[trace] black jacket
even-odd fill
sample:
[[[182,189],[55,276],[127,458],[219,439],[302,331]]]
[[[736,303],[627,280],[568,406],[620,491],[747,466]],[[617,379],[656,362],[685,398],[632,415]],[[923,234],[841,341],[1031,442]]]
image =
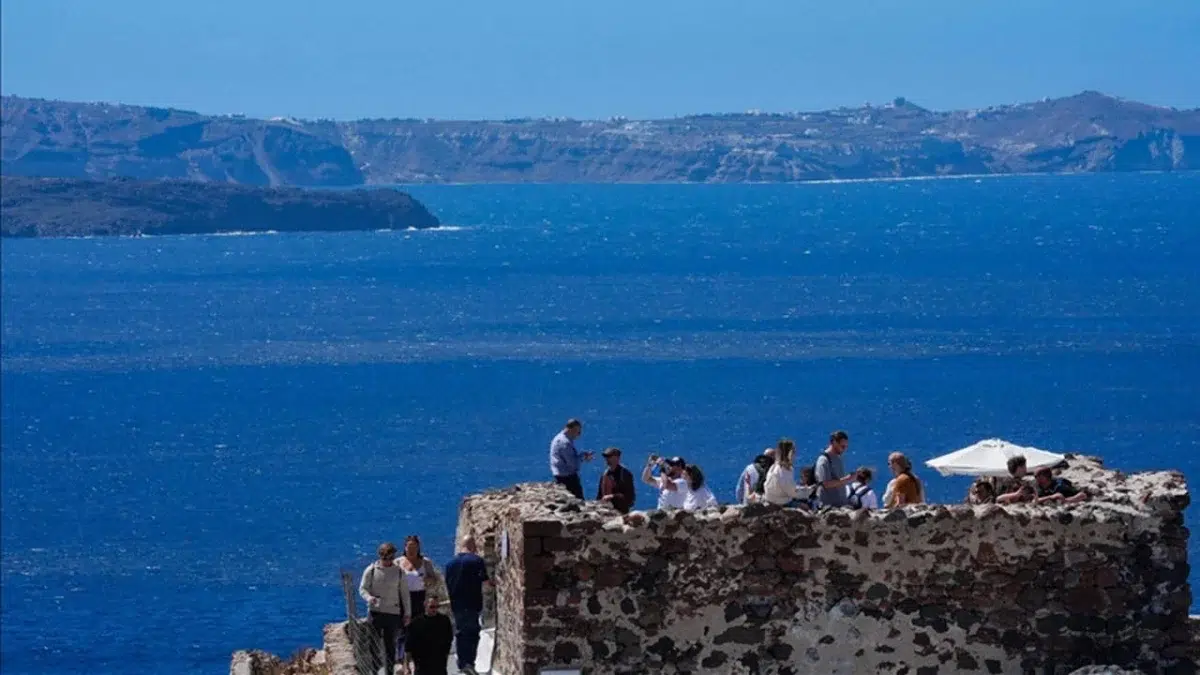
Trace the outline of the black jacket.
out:
[[[412,620],[406,631],[405,642],[406,652],[412,657],[417,675],[442,675],[446,673],[453,637],[453,631],[450,618],[440,613],[433,615],[423,614]]]
[[[599,500],[608,494],[613,494],[612,504],[618,511],[624,514],[630,511],[636,499],[634,478],[632,473],[623,466],[619,465],[614,469],[606,469],[600,480],[596,499]]]

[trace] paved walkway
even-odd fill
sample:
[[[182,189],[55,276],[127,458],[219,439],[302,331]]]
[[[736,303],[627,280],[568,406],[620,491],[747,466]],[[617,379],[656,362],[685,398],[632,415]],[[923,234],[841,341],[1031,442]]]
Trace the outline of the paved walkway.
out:
[[[475,668],[479,675],[499,675],[491,670],[491,663],[494,646],[494,628],[486,628],[481,631],[479,647],[477,653]],[[460,673],[457,666],[454,648],[452,647],[447,670],[450,675],[455,675]]]

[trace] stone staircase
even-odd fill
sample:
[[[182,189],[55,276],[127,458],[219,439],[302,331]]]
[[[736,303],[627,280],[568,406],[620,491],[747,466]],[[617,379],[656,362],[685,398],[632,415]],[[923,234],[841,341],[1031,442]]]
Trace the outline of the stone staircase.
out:
[[[365,666],[360,669],[351,635],[349,622],[326,624],[323,632],[324,644],[321,650],[308,649],[302,650],[289,659],[285,660],[266,652],[255,650],[234,652],[229,675],[371,675]],[[491,657],[494,646],[494,629],[486,628],[482,631],[475,667],[479,675],[499,675],[492,671]],[[459,673],[452,648],[448,666],[448,674],[455,675]]]

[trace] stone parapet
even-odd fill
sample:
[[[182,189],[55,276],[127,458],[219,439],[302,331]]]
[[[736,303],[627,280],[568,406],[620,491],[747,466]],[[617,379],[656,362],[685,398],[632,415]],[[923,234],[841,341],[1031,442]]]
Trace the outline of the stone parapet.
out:
[[[1093,458],[1073,457],[1063,474],[1098,497],[1073,507],[921,506],[872,512],[831,510],[815,513],[766,506],[720,507],[701,512],[635,512],[623,517],[606,504],[576,501],[554,484],[525,484],[466,498],[460,508],[459,537],[476,536],[497,580],[495,673],[529,675],[553,666],[583,668],[589,673],[951,673],[1065,673],[1097,663],[1150,672],[1195,672],[1187,541],[1182,512],[1189,502],[1183,475],[1171,472],[1126,475],[1106,470]]]

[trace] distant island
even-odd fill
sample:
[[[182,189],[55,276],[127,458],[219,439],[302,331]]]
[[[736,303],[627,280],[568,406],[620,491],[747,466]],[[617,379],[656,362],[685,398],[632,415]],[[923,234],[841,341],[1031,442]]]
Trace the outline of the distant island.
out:
[[[420,228],[436,227],[440,222],[422,204],[403,191],[388,189],[324,190],[246,186],[227,183],[187,181],[140,181],[123,178],[96,180],[4,176],[0,180],[0,233],[5,237],[53,237],[72,236],[202,234],[230,232],[254,232],[339,231]]]
[[[375,184],[469,182],[609,183],[614,182],[776,182],[979,174],[1194,170],[1200,167],[1200,110],[1177,110],[1128,101],[1093,91],[1069,97],[963,111],[931,111],[900,97],[888,103],[817,112],[712,114],[657,120],[514,119],[499,121],[451,121],[394,119],[348,121],[247,118],[239,115],[207,115],[182,110],[103,103],[76,103],[3,96],[0,174],[89,178],[179,179],[259,185],[344,186]]]

